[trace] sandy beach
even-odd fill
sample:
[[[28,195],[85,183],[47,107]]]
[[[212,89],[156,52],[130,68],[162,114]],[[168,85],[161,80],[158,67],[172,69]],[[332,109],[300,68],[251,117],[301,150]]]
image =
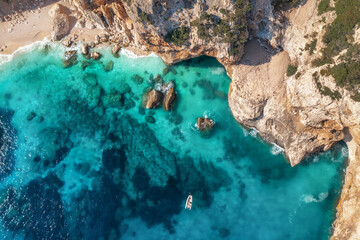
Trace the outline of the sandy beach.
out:
[[[50,39],[53,18],[49,15],[49,11],[56,3],[60,3],[67,8],[71,7],[63,1],[61,1],[45,0],[44,2],[40,2],[39,6],[28,7],[26,10],[21,10],[4,2],[0,2],[0,6],[2,17],[8,19],[0,22],[0,54],[10,54],[17,50],[20,47],[28,45],[34,42],[44,40],[45,38]],[[84,41],[94,41],[96,35],[101,33],[103,31],[95,28],[93,29],[82,28],[76,26],[76,18],[71,14],[69,15],[70,21],[70,31],[68,36],[78,35],[78,39]],[[10,13],[7,15],[4,13]]]

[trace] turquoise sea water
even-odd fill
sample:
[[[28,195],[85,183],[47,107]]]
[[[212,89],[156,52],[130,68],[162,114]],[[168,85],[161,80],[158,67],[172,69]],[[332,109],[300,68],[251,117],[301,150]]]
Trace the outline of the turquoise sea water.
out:
[[[64,50],[60,45],[51,45],[50,50],[42,44],[33,47],[0,66],[0,167],[0,239],[240,239],[249,240],[328,239],[335,214],[336,199],[340,196],[342,176],[348,151],[343,144],[338,145],[328,152],[309,157],[305,162],[293,168],[287,163],[280,148],[267,144],[261,140],[255,130],[247,130],[237,124],[232,116],[227,103],[227,92],[230,81],[223,68],[215,59],[202,57],[177,64],[167,73],[161,59],[155,56],[136,58],[129,52],[123,50],[118,59],[112,56],[109,48],[99,49],[104,55],[100,61],[88,61],[78,54],[79,63],[69,68],[64,68],[61,60]],[[164,82],[173,81],[178,95],[173,111],[167,112],[162,109],[146,110],[141,107],[142,94],[151,87],[160,87],[154,80],[159,73]],[[210,136],[204,137],[195,129],[196,118],[207,116],[216,122]],[[193,196],[193,210],[184,210],[184,204],[190,191]],[[109,61],[114,61],[113,71],[105,68]],[[81,61],[87,61],[89,66],[83,71]],[[146,122],[149,118],[156,123]]]

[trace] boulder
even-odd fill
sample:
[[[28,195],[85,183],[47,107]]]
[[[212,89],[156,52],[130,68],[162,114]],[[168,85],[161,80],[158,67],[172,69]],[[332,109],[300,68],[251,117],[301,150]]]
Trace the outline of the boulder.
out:
[[[89,45],[87,43],[83,43],[81,47],[82,54],[84,55],[88,55],[89,53]]]
[[[112,53],[114,54],[118,54],[118,52],[119,52],[121,48],[119,44],[116,44],[112,46]]]
[[[153,89],[147,93],[146,96],[145,104],[145,108],[149,109],[156,108],[161,102],[163,95],[163,93],[154,89]]]
[[[171,106],[174,101],[176,97],[176,93],[175,92],[174,87],[170,87],[166,92],[163,103],[163,108],[164,110],[169,111],[171,108]]]
[[[62,39],[62,38],[68,34],[70,26],[70,23],[68,15],[61,13],[55,16],[51,30],[51,37],[53,41],[57,41]]]
[[[72,45],[72,41],[70,39],[66,39],[62,41],[62,45],[66,47],[70,47]]]
[[[214,126],[214,122],[210,119],[209,118],[205,118],[199,117],[197,120],[197,129],[202,132],[206,132],[210,131],[213,127]]]
[[[62,4],[57,3],[49,10],[48,14],[53,18],[57,15],[63,13],[64,13],[64,6],[60,5]]]
[[[90,56],[93,60],[97,60],[101,58],[101,54],[98,52],[92,52],[90,55]]]

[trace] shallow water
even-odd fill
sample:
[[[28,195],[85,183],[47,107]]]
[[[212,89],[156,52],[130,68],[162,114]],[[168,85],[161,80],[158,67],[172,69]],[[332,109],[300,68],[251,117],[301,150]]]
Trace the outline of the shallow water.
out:
[[[292,168],[286,161],[280,148],[264,143],[259,137],[255,130],[247,130],[238,125],[233,118],[227,104],[227,92],[230,81],[221,65],[214,59],[204,57],[186,61],[172,67],[168,73],[164,71],[166,67],[157,56],[136,58],[124,49],[118,59],[112,56],[108,48],[100,49],[104,56],[100,61],[88,61],[78,54],[79,64],[64,69],[61,59],[64,49],[56,44],[47,49],[41,44],[0,66],[0,94],[1,154],[0,191],[1,239],[245,239],[328,239],[331,232],[331,224],[334,219],[336,201],[340,194],[344,162],[347,156],[347,149],[341,143],[328,152],[309,157],[304,163]],[[174,82],[178,96],[172,111],[166,112],[160,107],[154,111],[141,108],[141,98],[144,92],[155,85],[155,78],[158,73],[165,82]],[[210,136],[204,136],[195,128],[196,118],[206,115],[216,122]],[[193,196],[193,209],[189,211],[184,209],[185,200],[190,191]],[[104,71],[109,61],[114,61],[114,70]],[[82,61],[87,61],[89,66],[84,70]],[[146,122],[151,116],[155,123]]]

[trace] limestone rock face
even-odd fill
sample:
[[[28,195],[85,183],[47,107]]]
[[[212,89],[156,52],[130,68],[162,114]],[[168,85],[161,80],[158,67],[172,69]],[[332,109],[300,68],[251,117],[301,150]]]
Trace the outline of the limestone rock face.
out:
[[[247,126],[256,128],[264,138],[277,144],[284,148],[292,166],[296,165],[302,160],[305,155],[321,150],[327,150],[336,142],[344,139],[343,128],[339,116],[331,106],[326,106],[328,100],[321,101],[322,97],[318,95],[318,100],[311,104],[308,111],[303,112],[304,105],[298,102],[297,98],[293,99],[293,95],[288,91],[288,87],[285,78],[286,69],[289,62],[289,56],[285,51],[272,57],[270,62],[255,67],[246,65],[235,65],[230,67],[231,76],[233,80],[229,91],[229,104],[235,118],[239,122]],[[300,94],[316,96],[314,92],[314,86],[296,94],[299,96]],[[314,97],[308,99],[308,101],[314,101]]]
[[[53,24],[51,30],[51,37],[53,41],[57,41],[62,39],[62,38],[68,34],[70,26],[70,24],[68,15],[67,15],[63,13],[60,13],[56,15],[53,21]]]
[[[97,27],[102,29],[106,29],[113,35],[119,36],[119,42],[126,44],[130,44],[142,50],[155,52],[168,64],[172,64],[182,60],[203,55],[215,57],[222,63],[227,64],[237,62],[240,58],[243,52],[243,41],[236,45],[237,50],[234,54],[232,51],[233,46],[228,41],[224,41],[219,35],[208,37],[199,35],[197,27],[191,24],[191,22],[201,21],[204,26],[206,21],[214,21],[214,27],[222,18],[223,22],[227,22],[227,16],[243,6],[237,6],[234,1],[229,0],[211,1],[189,1],[185,0],[175,1],[160,1],[152,0],[148,1],[134,0],[125,2],[119,1],[93,1],[72,0],[70,1],[83,16],[86,22],[90,22]],[[189,28],[188,38],[178,45],[166,39],[171,32],[180,27]],[[239,38],[246,39],[248,35],[246,27],[241,30]],[[246,4],[244,4],[244,11],[246,11]],[[207,34],[207,29],[203,32]]]
[[[359,159],[360,153],[360,127],[353,127],[346,131],[346,136],[345,141],[349,148],[349,162],[346,171],[345,183],[342,190],[341,197],[338,204],[337,209],[336,220],[334,224],[334,232],[331,240],[354,239],[360,239],[360,183],[359,179],[360,173],[360,163]]]

